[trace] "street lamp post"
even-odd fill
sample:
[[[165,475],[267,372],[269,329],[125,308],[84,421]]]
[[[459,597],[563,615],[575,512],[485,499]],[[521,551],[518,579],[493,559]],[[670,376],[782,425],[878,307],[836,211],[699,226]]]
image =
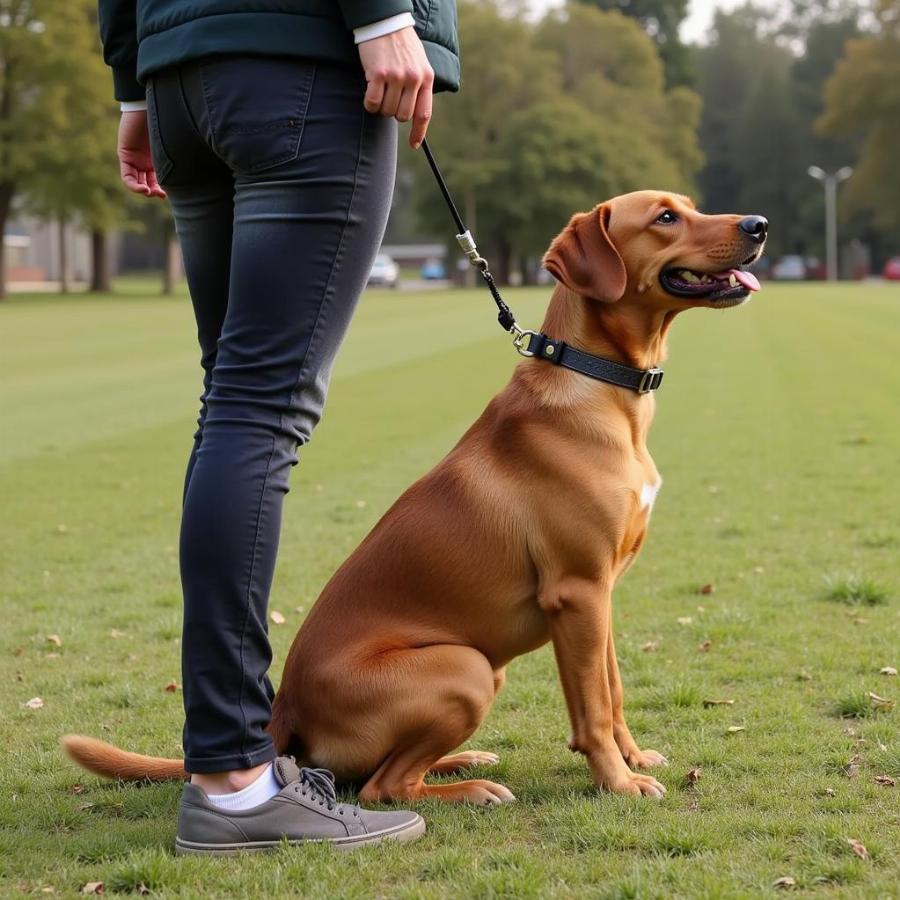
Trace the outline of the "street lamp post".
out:
[[[829,173],[817,166],[810,166],[807,171],[810,176],[823,183],[825,194],[826,265],[828,281],[834,281],[838,278],[837,209],[837,186],[852,175],[853,170],[850,166],[845,166],[833,173]]]

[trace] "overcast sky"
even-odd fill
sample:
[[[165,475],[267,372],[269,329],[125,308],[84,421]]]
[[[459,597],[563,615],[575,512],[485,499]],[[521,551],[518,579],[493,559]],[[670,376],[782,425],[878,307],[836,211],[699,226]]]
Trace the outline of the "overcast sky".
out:
[[[702,39],[712,21],[713,14],[716,8],[730,9],[739,4],[742,0],[689,0],[689,13],[681,29],[682,39],[688,42],[695,42]],[[541,12],[549,7],[562,5],[563,0],[530,0],[533,9],[537,12]],[[777,5],[778,0],[758,0],[758,6],[773,7]]]

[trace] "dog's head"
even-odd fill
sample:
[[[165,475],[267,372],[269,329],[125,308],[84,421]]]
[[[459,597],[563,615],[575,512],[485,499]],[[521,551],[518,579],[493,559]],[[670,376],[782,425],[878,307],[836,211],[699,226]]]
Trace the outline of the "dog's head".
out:
[[[706,215],[698,212],[688,197],[659,191],[639,191],[611,199],[587,213],[575,215],[560,235],[554,240],[544,258],[544,267],[560,282],[580,295],[608,302],[627,300],[667,312],[694,306],[718,308],[739,305],[759,288],[759,282],[747,269],[763,252],[768,224],[762,216]]]

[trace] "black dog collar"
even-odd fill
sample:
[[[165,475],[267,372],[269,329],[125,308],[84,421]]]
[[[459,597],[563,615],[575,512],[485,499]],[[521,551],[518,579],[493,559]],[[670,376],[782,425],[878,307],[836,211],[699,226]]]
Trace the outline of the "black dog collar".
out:
[[[516,341],[516,347],[522,355],[539,358],[598,380],[643,394],[657,390],[662,382],[664,372],[661,368],[637,369],[578,350],[561,341],[555,341],[543,333],[524,332],[528,337],[527,347],[524,341]]]

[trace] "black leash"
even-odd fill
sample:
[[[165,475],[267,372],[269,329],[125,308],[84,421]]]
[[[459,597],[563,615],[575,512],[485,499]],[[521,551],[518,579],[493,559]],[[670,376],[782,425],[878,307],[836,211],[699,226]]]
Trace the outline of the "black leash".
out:
[[[457,228],[456,240],[471,264],[479,271],[498,308],[498,321],[502,328],[513,335],[513,343],[517,352],[526,357],[538,357],[598,380],[633,390],[640,394],[656,390],[662,382],[663,372],[660,368],[638,369],[578,350],[560,341],[555,341],[543,333],[522,329],[517,323],[513,312],[504,301],[489,269],[487,261],[478,252],[474,238],[465,225],[452,197],[427,141],[423,139],[422,148]]]

